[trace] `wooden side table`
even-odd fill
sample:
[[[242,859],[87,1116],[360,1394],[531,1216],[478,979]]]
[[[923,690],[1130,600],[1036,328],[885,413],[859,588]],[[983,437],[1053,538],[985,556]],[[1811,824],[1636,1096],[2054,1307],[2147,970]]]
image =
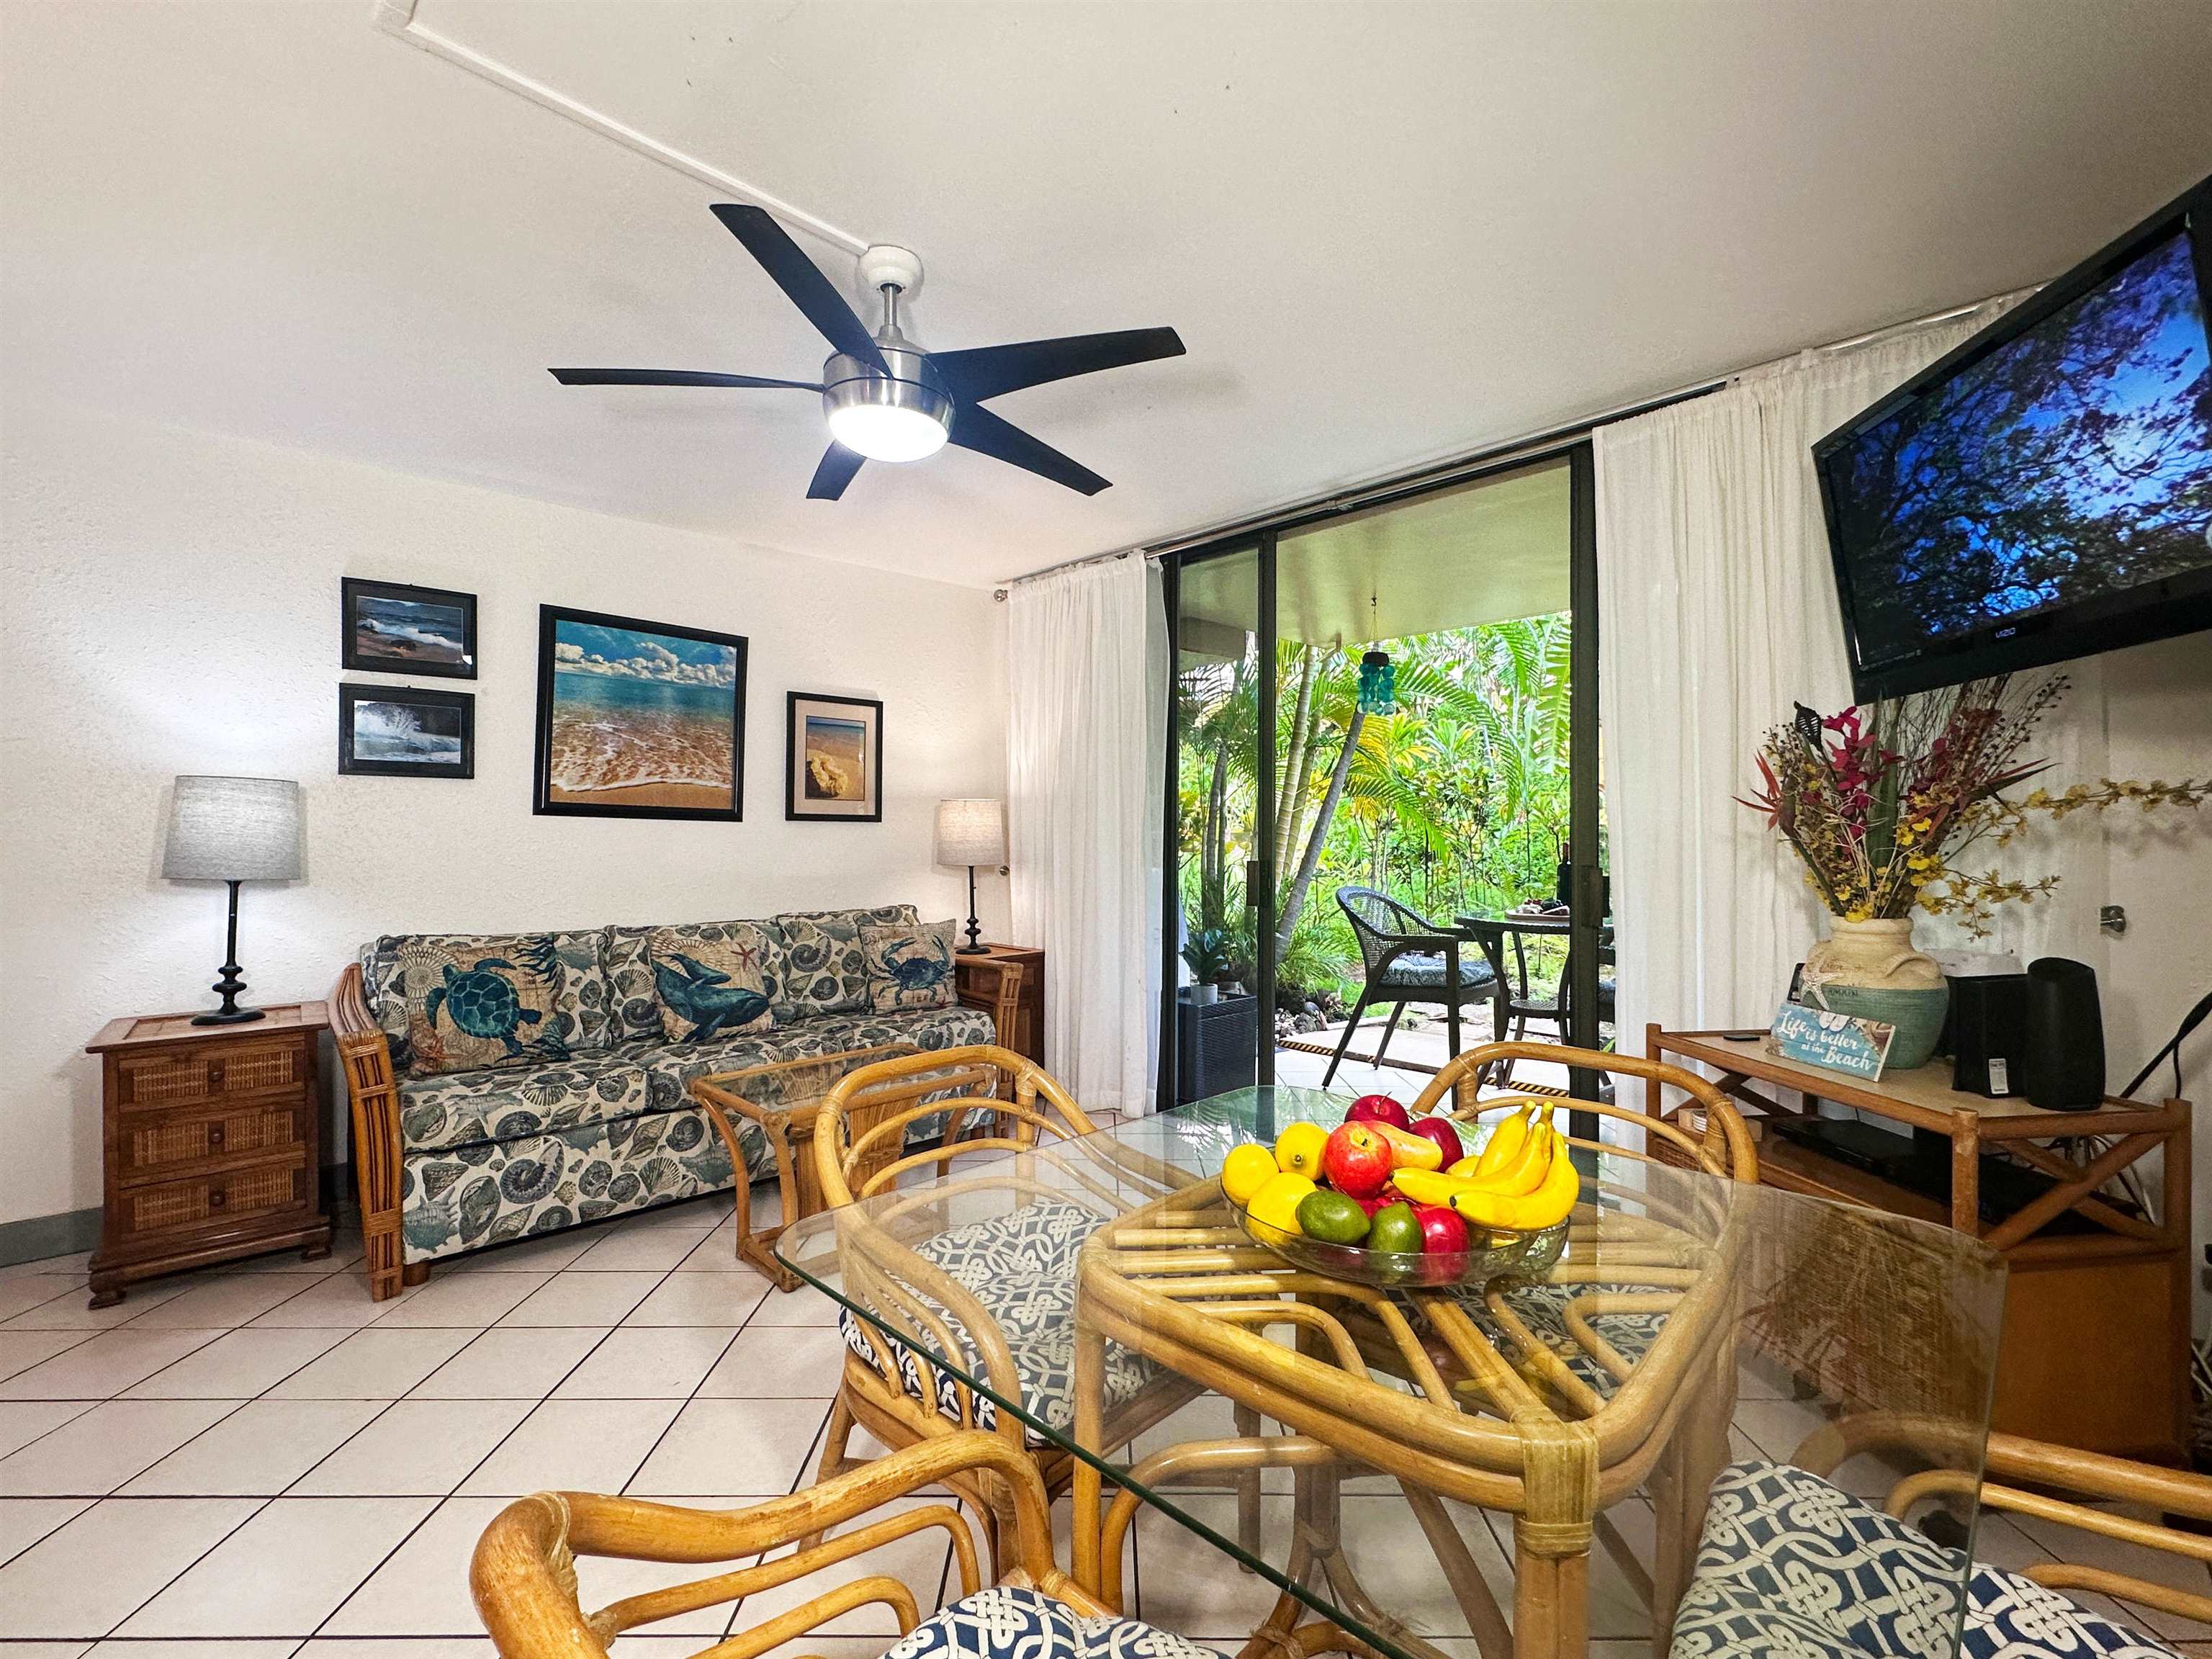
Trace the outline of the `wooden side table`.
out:
[[[319,1042],[327,1020],[319,1001],[268,1009],[261,1022],[213,1027],[194,1025],[189,1012],[110,1021],[87,1047],[101,1058],[103,1079],[104,1208],[101,1243],[88,1262],[92,1308],[119,1303],[128,1283],[295,1246],[309,1260],[330,1254],[331,1225],[319,1204]]]
[[[1651,1059],[1700,1062],[1721,1073],[1717,1085],[1749,1108],[1762,1184],[1948,1225],[2003,1251],[2010,1269],[1992,1425],[1998,1431],[2100,1452],[2183,1462],[2190,1437],[2191,1104],[2174,1098],[2155,1107],[2111,1097],[2088,1111],[2049,1112],[2021,1097],[1990,1097],[1952,1090],[1948,1060],[1868,1081],[1784,1059],[1765,1048],[1764,1037],[1668,1030],[1648,1025],[1645,1054]],[[1944,1197],[1907,1187],[1760,1129],[1776,1121],[1815,1115],[1822,1100],[1948,1139],[1950,1183]],[[2051,1181],[2048,1189],[2010,1214],[1990,1220],[1982,1214],[1983,1152],[1993,1147]],[[2155,1148],[2164,1149],[2158,1220],[2099,1196],[2106,1182]],[[2080,1163],[2045,1142],[2094,1137],[2107,1145]],[[1646,1114],[1674,1116],[1656,1085],[1647,1085]]]
[[[998,1024],[998,1044],[1043,1065],[1044,1061],[1044,1023],[1042,997],[1044,953],[1041,947],[987,944],[981,954],[955,954],[956,988],[959,1002],[992,1012]]]

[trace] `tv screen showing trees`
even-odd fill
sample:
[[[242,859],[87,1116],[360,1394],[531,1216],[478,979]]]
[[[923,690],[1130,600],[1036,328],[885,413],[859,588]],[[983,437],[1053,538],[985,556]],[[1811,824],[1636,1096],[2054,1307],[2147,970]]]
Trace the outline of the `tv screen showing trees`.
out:
[[[2212,356],[2191,234],[2179,227],[2097,283],[1950,374],[1911,393],[1893,411],[1837,433],[1816,449],[1857,678],[1882,685],[1882,667],[2037,629],[2036,617],[2049,618],[2048,638],[2032,657],[2045,662],[2125,641],[2086,641],[2068,650],[2057,611],[2109,615],[2130,606],[2129,592],[2212,568]],[[1977,666],[1960,658],[1951,670],[1909,675],[1921,685],[1964,678]]]

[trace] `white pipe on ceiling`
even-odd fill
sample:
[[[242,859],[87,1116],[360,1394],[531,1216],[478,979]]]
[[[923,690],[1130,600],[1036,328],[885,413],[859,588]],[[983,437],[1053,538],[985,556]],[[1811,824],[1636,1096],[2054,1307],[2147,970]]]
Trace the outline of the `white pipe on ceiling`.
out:
[[[791,228],[808,233],[857,257],[871,242],[597,110],[422,24],[415,15],[419,0],[375,0],[374,21],[381,30],[656,162],[741,201],[763,208]]]

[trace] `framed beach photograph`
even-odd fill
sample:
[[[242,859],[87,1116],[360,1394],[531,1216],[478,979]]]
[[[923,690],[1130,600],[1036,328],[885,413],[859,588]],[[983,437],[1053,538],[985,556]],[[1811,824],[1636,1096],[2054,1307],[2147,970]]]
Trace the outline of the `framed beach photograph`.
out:
[[[342,581],[343,666],[347,671],[475,679],[477,649],[477,599],[474,594],[345,577]]]
[[[882,821],[881,702],[794,691],[788,694],[787,744],[787,818],[792,820]]]
[[[341,775],[466,779],[473,777],[473,695],[467,693],[352,683],[339,684],[338,770]]]
[[[534,810],[538,814],[739,820],[742,817],[747,640],[727,633],[541,605]]]

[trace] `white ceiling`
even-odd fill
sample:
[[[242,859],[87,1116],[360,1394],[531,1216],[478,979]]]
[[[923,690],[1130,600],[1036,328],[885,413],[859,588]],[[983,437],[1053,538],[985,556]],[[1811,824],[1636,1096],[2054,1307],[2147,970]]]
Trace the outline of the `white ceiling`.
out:
[[[2212,6],[2193,0],[1630,4],[859,5],[420,0],[423,23],[860,235],[916,247],[929,271],[910,321],[932,347],[1171,323],[1189,356],[1010,395],[994,407],[1116,482],[1091,500],[972,453],[866,469],[839,504],[802,499],[824,431],[803,393],[561,389],[543,371],[551,362],[704,368],[810,379],[826,349],[704,209],[716,194],[379,31],[368,0],[0,6],[0,386],[755,541],[974,583],[1198,526],[1537,428],[1791,349],[2049,276],[2212,169]],[[842,283],[850,259],[805,243]]]

